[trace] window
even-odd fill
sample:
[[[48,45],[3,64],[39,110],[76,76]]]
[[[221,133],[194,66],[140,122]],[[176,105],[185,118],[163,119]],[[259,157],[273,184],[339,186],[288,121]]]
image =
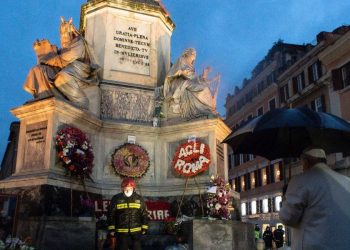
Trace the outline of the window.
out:
[[[309,83],[313,83],[317,81],[322,75],[322,66],[320,61],[317,61],[309,67],[308,70]]]
[[[253,214],[253,215],[257,213],[257,205],[256,201],[252,201],[251,204],[251,214]]]
[[[275,211],[280,211],[282,198],[281,196],[277,196],[276,198],[275,196]]]
[[[250,161],[250,155],[248,154],[243,154],[243,163],[245,163],[249,161]]]
[[[254,189],[256,187],[255,172],[251,172],[250,175],[251,185],[251,189]]]
[[[240,179],[240,177],[236,177],[235,180],[235,191],[237,192],[241,192]]]
[[[241,206],[241,212],[242,216],[246,216],[247,212],[246,214],[246,203],[242,203]]]
[[[232,158],[233,154],[228,154],[228,164],[229,170],[231,170],[233,166],[232,161],[234,160]]]
[[[302,72],[302,73],[292,79],[293,83],[293,90],[294,94],[301,92],[305,87],[304,72]]]
[[[275,82],[275,72],[270,73],[267,77],[267,85],[269,85]]]
[[[281,176],[280,163],[276,163],[273,165],[274,171],[274,175],[276,182],[281,180]]]
[[[261,82],[257,84],[257,91],[259,95],[264,89],[266,87],[264,85],[264,81],[261,81]]]
[[[281,86],[280,93],[280,98],[282,103],[286,102],[289,98],[289,93],[288,84],[284,85],[282,88]]]
[[[343,85],[345,87],[350,85],[350,67],[348,66],[346,67],[342,67],[341,70]]]
[[[325,100],[324,95],[322,95],[311,102],[311,109],[317,112],[325,112],[326,110],[325,104]]]
[[[251,113],[249,116],[248,114],[247,121],[249,121],[253,119],[253,115]]]
[[[272,110],[276,108],[276,103],[275,98],[274,98],[270,100],[269,103],[269,110]]]
[[[262,200],[262,211],[263,213],[267,213],[269,211],[268,200],[267,198],[266,198]]]
[[[234,157],[234,166],[236,166],[240,165],[241,161],[240,163],[240,154],[235,154]]]
[[[348,62],[348,63],[341,67],[337,69],[332,71],[332,76],[333,86],[334,90],[339,90],[344,88],[350,85],[350,62]]]
[[[263,107],[264,106],[260,107],[257,111],[257,116],[263,115]]]
[[[244,191],[245,189],[245,185],[246,185],[244,176],[242,176],[241,179],[241,190]]]
[[[262,171],[262,186],[266,185],[267,183],[267,173],[266,168],[263,168]]]

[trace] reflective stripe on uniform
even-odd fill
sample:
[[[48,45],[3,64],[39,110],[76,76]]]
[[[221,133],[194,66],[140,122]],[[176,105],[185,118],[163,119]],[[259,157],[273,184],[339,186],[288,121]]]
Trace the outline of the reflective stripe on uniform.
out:
[[[122,203],[120,204],[116,204],[116,209],[120,209],[133,208],[139,209],[141,206],[141,204],[135,203],[129,203],[129,205],[128,207],[128,203]]]
[[[132,228],[131,227],[130,232],[134,232],[141,231],[141,227],[136,227],[138,228]]]
[[[116,231],[120,233],[128,233],[129,231],[129,229],[125,228],[118,228]],[[141,231],[141,227],[138,227],[134,228],[130,228],[130,232],[136,232]]]
[[[135,208],[139,209],[141,206],[141,204],[135,203],[129,203],[129,207],[131,208]]]
[[[110,225],[109,227],[108,225],[108,230],[114,230],[115,228],[115,226],[114,225]]]
[[[142,229],[148,229],[148,225],[142,225]]]
[[[122,203],[120,204],[116,204],[116,208],[119,209],[123,209],[127,208],[127,203]]]

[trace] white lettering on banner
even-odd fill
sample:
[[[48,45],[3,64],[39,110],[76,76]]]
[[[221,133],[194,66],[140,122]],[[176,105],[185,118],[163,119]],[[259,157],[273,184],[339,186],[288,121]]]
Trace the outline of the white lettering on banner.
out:
[[[208,163],[211,161],[204,156],[200,156],[198,161],[197,161],[194,163],[187,163],[184,161],[180,159],[178,159],[175,165],[175,169],[176,168],[183,171],[184,173],[188,173],[192,172],[194,173],[202,168],[204,163]]]
[[[169,212],[169,210],[150,210],[152,211],[148,211],[148,216],[150,220],[153,220],[160,221],[168,219],[170,217]]]
[[[201,172],[205,171],[209,168],[210,160],[210,153],[209,148],[206,144],[199,141],[189,141],[181,145],[178,148],[173,159],[172,165],[175,171],[179,174],[185,176],[193,176]]]
[[[110,200],[95,200],[94,204],[95,206],[95,212],[100,212],[104,213],[108,211],[108,206],[110,202]]]

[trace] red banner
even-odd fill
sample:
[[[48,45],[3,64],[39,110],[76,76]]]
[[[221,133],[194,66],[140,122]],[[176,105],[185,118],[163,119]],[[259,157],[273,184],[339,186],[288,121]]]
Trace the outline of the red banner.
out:
[[[148,212],[148,216],[150,220],[155,221],[168,221],[173,219],[170,216],[170,203],[162,201],[145,201]],[[95,213],[96,217],[100,217],[103,214],[107,215],[108,208],[110,201],[111,200],[105,200],[99,199],[101,200],[95,200],[94,205]]]
[[[155,221],[168,221],[173,219],[170,216],[170,203],[161,201],[146,201],[146,204],[149,215],[149,219]]]

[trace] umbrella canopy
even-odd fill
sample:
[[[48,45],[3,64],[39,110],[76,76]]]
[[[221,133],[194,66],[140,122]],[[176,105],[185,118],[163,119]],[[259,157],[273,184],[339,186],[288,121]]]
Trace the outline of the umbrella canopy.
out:
[[[303,150],[308,147],[313,146],[323,148],[327,153],[344,152],[350,152],[350,124],[344,120],[332,114],[320,112],[315,112],[307,108],[297,108],[293,109],[277,109],[270,111],[263,115],[255,118],[241,128],[231,133],[223,142],[230,145],[235,153],[252,154],[261,156],[271,160],[279,158],[294,157],[299,157]]]

